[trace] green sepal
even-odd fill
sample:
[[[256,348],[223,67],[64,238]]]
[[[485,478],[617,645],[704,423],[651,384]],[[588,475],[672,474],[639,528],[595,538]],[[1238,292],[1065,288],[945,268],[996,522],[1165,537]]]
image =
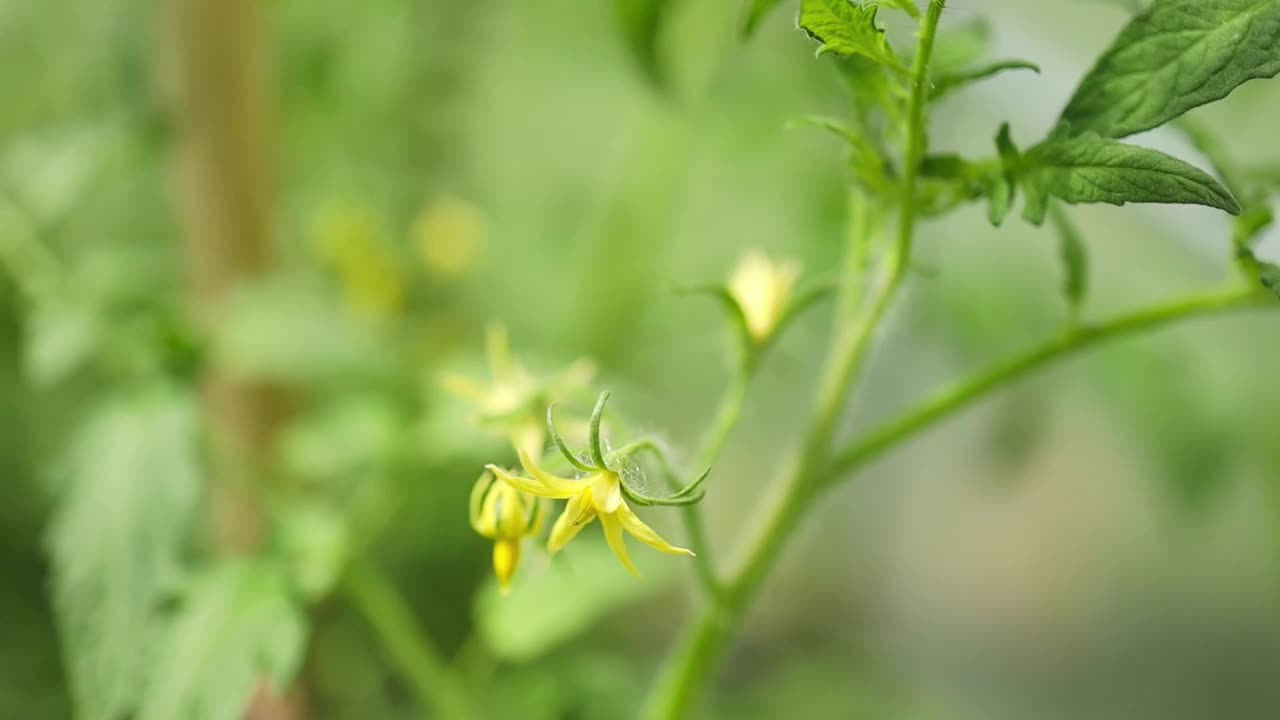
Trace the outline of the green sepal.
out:
[[[563,439],[555,425],[553,415],[555,405],[552,404],[547,407],[546,422],[548,432],[555,446],[569,463],[575,468],[584,472],[595,472],[602,469],[585,464],[574,455]]]
[[[598,469],[609,469],[606,462],[600,437],[600,425],[605,406],[609,397],[609,391],[603,391],[599,395],[590,419],[589,446],[591,457]]]

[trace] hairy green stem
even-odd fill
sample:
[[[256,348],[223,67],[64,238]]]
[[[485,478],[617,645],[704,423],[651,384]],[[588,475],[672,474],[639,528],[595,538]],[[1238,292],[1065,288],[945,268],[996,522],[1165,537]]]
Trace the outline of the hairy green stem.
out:
[[[822,475],[836,482],[893,448],[997,389],[1005,386],[1042,367],[1103,342],[1202,315],[1274,305],[1274,298],[1253,288],[1244,288],[1193,295],[1121,315],[1099,322],[1070,328],[1067,332],[955,383],[913,409],[871,431],[848,447],[836,453]]]
[[[724,649],[785,543],[806,512],[821,485],[817,480],[827,463],[831,441],[846,404],[851,387],[865,359],[871,338],[895,295],[907,267],[915,228],[919,165],[926,149],[925,111],[928,100],[928,73],[938,23],[946,0],[933,0],[921,25],[915,62],[912,72],[913,88],[909,109],[900,220],[896,241],[882,265],[868,304],[860,305],[849,295],[860,290],[860,283],[850,282],[837,314],[837,331],[818,390],[811,422],[797,455],[790,462],[772,501],[764,506],[764,514],[744,552],[738,568],[725,583],[722,591],[702,612],[677,645],[671,658],[662,670],[643,714],[653,720],[671,720],[685,715],[718,664]],[[851,238],[849,253],[858,253],[866,238]],[[846,259],[846,263],[858,262],[857,255]]]
[[[467,720],[474,717],[464,691],[429,640],[403,599],[382,573],[365,562],[356,561],[349,567],[344,577],[343,589],[355,608],[363,615],[375,633],[394,666],[409,686],[424,710],[443,720]]]

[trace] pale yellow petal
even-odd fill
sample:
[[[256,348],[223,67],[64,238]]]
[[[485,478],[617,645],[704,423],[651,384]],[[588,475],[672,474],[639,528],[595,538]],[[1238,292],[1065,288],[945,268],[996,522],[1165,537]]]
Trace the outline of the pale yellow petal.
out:
[[[551,488],[536,480],[521,477],[510,473],[494,465],[485,466],[504,482],[521,491],[535,496],[556,499],[566,499],[582,491],[581,485],[566,487]]]
[[[616,514],[623,528],[638,540],[660,551],[673,554],[695,555],[693,551],[672,545],[639,519],[627,505],[623,503]]]
[[[521,551],[521,539],[501,539],[494,543],[493,558],[494,570],[503,593],[509,592],[511,581],[518,567]]]
[[[517,538],[523,535],[528,523],[528,519],[525,506],[520,492],[507,484],[501,483],[499,488],[495,488],[494,494],[498,495],[498,504],[495,510],[498,534],[503,537],[510,538]]]
[[[475,403],[483,405],[488,402],[490,395],[488,390],[472,379],[454,373],[446,373],[440,376],[441,384],[445,390],[454,395]]]
[[[478,478],[471,491],[469,501],[469,520],[472,528],[478,533],[486,537],[493,538],[492,534],[486,531],[483,523],[482,504],[486,497],[486,493],[495,481],[491,473],[485,472]]]
[[[638,577],[640,573],[633,563],[626,548],[623,532],[623,528],[618,518],[614,514],[600,515],[600,517],[606,540],[611,549],[628,571]]]
[[[514,372],[514,362],[510,350],[508,335],[506,327],[500,323],[491,322],[486,329],[486,354],[491,373],[495,379],[500,381],[510,379]]]
[[[590,487],[587,490],[571,498],[563,511],[554,524],[549,537],[547,547],[548,552],[553,554],[559,551],[585,527],[595,519],[596,515],[591,496]]]
[[[543,449],[544,441],[544,426],[537,422],[522,422],[510,432],[510,441],[518,453],[523,452],[532,457],[540,455]]]
[[[616,473],[606,471],[594,475],[592,484],[595,506],[598,512],[602,514],[610,514],[616,511],[622,502],[621,495],[620,479]]]
[[[564,492],[564,495],[543,495],[549,497],[568,497],[581,491],[595,479],[595,475],[580,479],[560,477],[542,470],[531,455],[523,449],[517,448],[518,453],[521,464],[534,480],[542,484],[554,492]]]

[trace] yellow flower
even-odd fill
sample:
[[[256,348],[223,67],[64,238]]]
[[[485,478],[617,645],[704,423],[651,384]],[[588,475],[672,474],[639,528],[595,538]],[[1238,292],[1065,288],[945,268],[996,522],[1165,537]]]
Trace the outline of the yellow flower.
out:
[[[339,277],[345,301],[354,309],[375,320],[387,319],[402,311],[406,294],[405,281],[400,272],[398,259],[379,235],[376,219],[372,211],[359,205],[349,204],[331,208],[316,225],[312,233],[311,242],[315,252]]]
[[[474,403],[481,424],[508,437],[515,447],[536,455],[541,452],[544,438],[541,414],[546,405],[572,388],[586,384],[594,374],[594,367],[589,361],[579,360],[557,375],[549,378],[538,378],[527,371],[510,352],[507,332],[504,326],[494,323],[487,328],[486,351],[492,382],[486,386],[462,375],[446,374],[441,379],[446,390]]]
[[[761,252],[753,250],[744,255],[730,279],[728,291],[741,309],[750,335],[755,342],[760,343],[772,333],[786,309],[794,283],[799,273],[799,266],[793,262],[777,263]]]
[[[469,511],[471,527],[479,534],[494,541],[493,566],[502,591],[507,592],[520,560],[522,542],[525,537],[537,534],[543,526],[546,512],[543,501],[520,491],[508,483],[495,481],[493,475],[485,471],[472,488]]]
[[[494,465],[487,465],[488,470],[515,489],[536,497],[568,500],[566,507],[553,526],[548,542],[548,551],[553,554],[559,551],[587,525],[599,517],[607,543],[624,566],[632,573],[638,575],[625,544],[624,532],[660,551],[673,554],[694,555],[691,550],[672,545],[637,517],[625,499],[646,505],[686,505],[698,502],[703,498],[699,486],[707,476],[706,472],[684,489],[665,497],[653,497],[643,494],[623,483],[621,473],[611,464],[617,460],[627,461],[631,453],[646,449],[658,454],[666,467],[670,467],[659,447],[651,441],[640,441],[607,456],[600,438],[601,421],[608,393],[602,393],[598,399],[589,424],[589,459],[574,455],[557,432],[549,406],[547,413],[547,429],[551,438],[568,463],[585,474],[576,478],[561,477],[542,470],[531,452],[518,448],[520,462],[530,477],[518,476]]]
[[[511,474],[493,465],[486,467],[508,485],[530,495],[555,499],[568,499],[565,509],[553,525],[546,549],[553,554],[559,551],[585,527],[598,517],[610,547],[630,573],[639,574],[630,557],[624,541],[623,532],[660,551],[673,554],[694,555],[691,550],[670,544],[636,516],[624,499],[620,474],[607,468],[599,468],[585,477],[572,479],[557,476],[543,471],[529,454],[521,450],[519,454],[521,463],[531,478],[526,478]]]
[[[412,242],[422,263],[432,274],[444,278],[452,278],[462,275],[473,265],[485,242],[487,224],[483,215],[476,207],[457,197],[443,196],[434,199],[422,208],[415,219],[411,231]]]

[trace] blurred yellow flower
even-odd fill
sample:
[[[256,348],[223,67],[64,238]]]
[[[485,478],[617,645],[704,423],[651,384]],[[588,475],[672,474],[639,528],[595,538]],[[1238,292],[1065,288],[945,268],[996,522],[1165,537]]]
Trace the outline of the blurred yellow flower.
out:
[[[351,307],[369,317],[382,318],[393,316],[403,308],[405,293],[405,283],[394,255],[378,236],[375,217],[367,208],[352,203],[329,209],[314,228],[311,239],[313,250],[338,276],[346,302]]]
[[[411,231],[412,243],[424,267],[432,274],[447,278],[459,276],[470,268],[483,247],[487,232],[487,224],[483,215],[477,208],[463,200],[452,196],[443,196],[434,199],[423,207],[414,220]]]
[[[799,265],[794,262],[775,262],[762,252],[753,249],[743,256],[731,277],[728,288],[730,294],[742,310],[748,331],[753,340],[758,343],[764,340],[772,333],[786,308],[795,281],[799,273]]]
[[[478,534],[494,541],[493,566],[502,591],[507,592],[519,564],[523,538],[540,533],[546,515],[545,502],[536,497],[520,492],[508,483],[495,481],[491,472],[485,472],[478,478],[471,492],[469,506],[470,524]]]
[[[466,377],[450,373],[443,375],[441,381],[446,390],[473,403],[481,425],[507,436],[515,448],[537,455],[541,453],[545,436],[543,414],[545,407],[573,388],[582,386],[589,382],[594,374],[594,366],[589,361],[579,360],[557,375],[547,379],[537,378],[526,370],[511,354],[506,328],[495,322],[486,329],[486,352],[492,383],[485,385]]]
[[[493,465],[486,468],[513,488],[533,496],[556,499],[568,499],[565,509],[553,525],[548,542],[548,551],[553,554],[559,551],[585,527],[598,517],[610,548],[632,574],[639,574],[631,559],[625,544],[623,532],[660,551],[673,554],[694,555],[690,549],[673,546],[637,517],[623,498],[620,474],[608,469],[598,469],[582,478],[564,478],[543,471],[528,452],[519,450],[521,465],[531,477],[527,478],[515,475]]]

